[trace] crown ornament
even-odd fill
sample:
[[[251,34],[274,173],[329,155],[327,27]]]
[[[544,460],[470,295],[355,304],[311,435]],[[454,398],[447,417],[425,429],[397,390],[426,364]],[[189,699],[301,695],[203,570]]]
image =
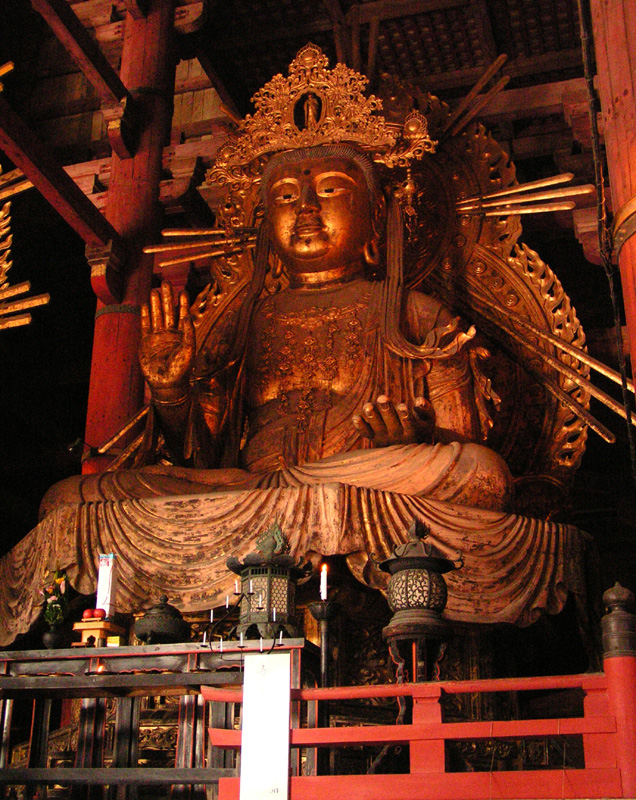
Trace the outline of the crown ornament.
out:
[[[300,50],[290,65],[288,78],[278,74],[254,95],[255,114],[245,116],[236,139],[227,141],[219,150],[215,164],[206,176],[206,183],[218,183],[239,191],[258,181],[265,158],[277,152],[340,143],[353,144],[368,152],[373,161],[391,168],[408,165],[412,159],[420,159],[426,152],[433,153],[437,143],[430,138],[426,118],[418,112],[409,113],[403,125],[388,122],[380,113],[383,101],[373,95],[363,95],[369,79],[340,62],[330,71],[327,57],[317,45],[309,44]]]

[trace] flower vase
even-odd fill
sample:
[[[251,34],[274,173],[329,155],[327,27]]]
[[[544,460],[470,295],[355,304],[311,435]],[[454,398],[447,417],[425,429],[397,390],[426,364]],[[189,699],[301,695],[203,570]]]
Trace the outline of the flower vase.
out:
[[[64,632],[59,623],[49,623],[49,629],[42,634],[42,641],[46,649],[58,649],[63,646],[64,638]]]

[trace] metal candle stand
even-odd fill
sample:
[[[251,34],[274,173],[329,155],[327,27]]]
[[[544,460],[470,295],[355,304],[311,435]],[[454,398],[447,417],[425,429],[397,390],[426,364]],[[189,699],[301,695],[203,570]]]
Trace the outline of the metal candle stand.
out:
[[[332,601],[323,600],[311,603],[308,606],[313,618],[320,623],[320,663],[321,687],[326,689],[329,685],[328,668],[328,653],[329,649],[328,626],[329,621],[334,618],[339,608],[338,604]]]

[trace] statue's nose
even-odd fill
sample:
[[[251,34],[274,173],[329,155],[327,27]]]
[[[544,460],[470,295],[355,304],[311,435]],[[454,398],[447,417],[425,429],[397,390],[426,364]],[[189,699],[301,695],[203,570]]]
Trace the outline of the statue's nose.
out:
[[[308,181],[301,186],[298,208],[298,214],[309,211],[319,211],[321,207],[319,199],[315,189],[311,182]]]

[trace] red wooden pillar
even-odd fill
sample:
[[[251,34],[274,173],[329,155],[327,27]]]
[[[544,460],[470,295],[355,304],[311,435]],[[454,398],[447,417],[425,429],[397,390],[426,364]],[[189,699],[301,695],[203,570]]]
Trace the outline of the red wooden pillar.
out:
[[[139,305],[148,299],[152,273],[152,256],[142,254],[143,246],[156,239],[161,223],[161,209],[159,201],[163,148],[168,143],[173,107],[174,79],[176,63],[174,48],[174,0],[149,0],[147,16],[135,19],[128,13],[126,20],[120,77],[136,104],[140,129],[139,145],[133,158],[123,159],[113,152],[106,217],[123,238],[127,249],[122,300],[120,304],[106,305],[99,301],[97,305],[85,441],[97,447],[115,433],[140,406],[143,398],[143,381],[138,365],[137,354],[140,332]],[[110,460],[102,457],[86,460],[83,471],[101,471]]]
[[[605,657],[604,670],[607,679],[609,706],[616,719],[616,759],[621,775],[623,798],[636,798],[636,655]]]
[[[601,103],[611,191],[614,214],[617,219],[623,210],[628,210],[627,203],[636,197],[636,38],[634,31],[636,16],[636,0],[591,0],[594,40],[596,54],[598,87]],[[632,370],[636,364],[636,235],[632,234],[623,245],[619,257],[627,325],[629,333]]]
[[[621,774],[622,788],[622,798],[636,798],[636,616],[633,612],[635,598],[633,593],[617,584],[603,594],[603,602],[611,611],[601,619],[604,666],[604,670],[607,681],[607,692],[610,710],[616,720],[616,762]]]

